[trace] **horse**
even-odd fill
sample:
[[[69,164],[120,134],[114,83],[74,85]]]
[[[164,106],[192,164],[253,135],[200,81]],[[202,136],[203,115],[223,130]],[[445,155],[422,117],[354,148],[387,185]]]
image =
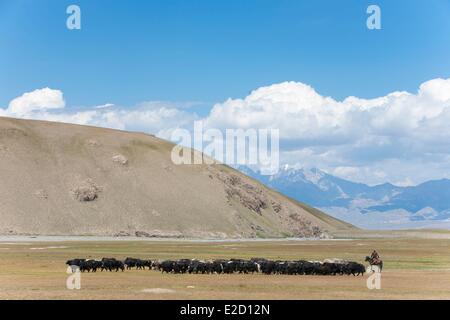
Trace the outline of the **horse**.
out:
[[[365,261],[368,262],[369,262],[372,272],[374,272],[376,271],[372,269],[372,266],[377,266],[379,268],[379,272],[381,272],[383,268],[383,261],[379,259],[376,259],[376,260],[368,256],[366,256]]]

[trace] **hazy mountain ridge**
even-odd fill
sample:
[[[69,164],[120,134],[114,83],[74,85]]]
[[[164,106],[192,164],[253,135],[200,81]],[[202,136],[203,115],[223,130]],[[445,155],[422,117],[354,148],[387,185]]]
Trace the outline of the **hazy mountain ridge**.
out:
[[[434,224],[441,222],[450,222],[450,180],[446,179],[425,182],[416,186],[406,187],[395,186],[389,183],[373,186],[353,182],[333,176],[318,169],[296,169],[285,166],[274,176],[264,176],[248,168],[238,167],[247,174],[280,192],[294,199],[300,199],[330,214],[361,226],[377,228],[381,227],[388,228],[427,226],[426,221]],[[415,225],[414,222],[422,222]]]

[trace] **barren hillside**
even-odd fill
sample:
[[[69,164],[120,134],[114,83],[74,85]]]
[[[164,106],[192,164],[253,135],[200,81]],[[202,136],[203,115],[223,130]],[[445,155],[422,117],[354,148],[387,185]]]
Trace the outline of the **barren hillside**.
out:
[[[224,165],[174,165],[170,158],[172,144],[150,135],[99,128],[48,122],[0,118],[0,234],[55,235],[93,235],[159,237],[232,238],[247,237],[331,237],[335,232],[353,230],[352,226],[289,199],[265,187],[259,183]]]

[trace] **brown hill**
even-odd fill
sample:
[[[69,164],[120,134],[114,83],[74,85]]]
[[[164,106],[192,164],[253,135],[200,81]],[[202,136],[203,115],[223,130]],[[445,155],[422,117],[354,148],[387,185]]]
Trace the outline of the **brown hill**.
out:
[[[334,232],[351,231],[354,227],[283,196],[225,165],[174,165],[170,159],[171,143],[147,134],[49,122],[0,118],[0,235],[91,235],[160,237],[224,238],[231,237],[323,237],[332,236]]]

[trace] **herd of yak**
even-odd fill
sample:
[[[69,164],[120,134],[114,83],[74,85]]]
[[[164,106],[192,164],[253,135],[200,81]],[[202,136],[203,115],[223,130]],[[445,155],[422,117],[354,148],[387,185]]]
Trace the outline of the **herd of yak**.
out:
[[[261,258],[253,258],[249,260],[235,259],[221,259],[209,261],[202,261],[194,259],[169,260],[161,261],[144,260],[133,258],[127,258],[123,261],[112,258],[103,258],[102,260],[74,259],[65,263],[73,268],[79,268],[80,272],[113,271],[121,271],[133,269],[143,270],[147,269],[160,271],[163,273],[188,274],[205,274],[262,273],[268,275],[272,274],[295,275],[364,275],[366,269],[364,265],[356,262],[334,259],[321,262],[300,260],[296,261],[273,261]]]

